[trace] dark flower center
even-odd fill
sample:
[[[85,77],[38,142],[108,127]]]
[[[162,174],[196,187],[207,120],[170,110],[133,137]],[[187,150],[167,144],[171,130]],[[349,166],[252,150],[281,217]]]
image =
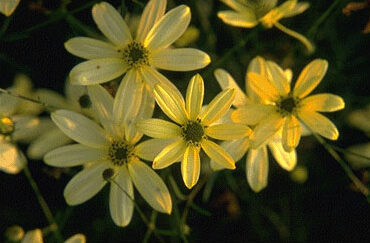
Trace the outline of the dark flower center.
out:
[[[133,67],[137,68],[143,65],[147,65],[149,64],[148,57],[149,52],[141,43],[134,41],[127,45],[123,51],[123,58],[128,65],[132,68]]]
[[[125,141],[113,141],[109,149],[108,154],[110,159],[113,164],[117,166],[121,166],[125,164],[129,159],[132,155],[132,146],[128,145]]]
[[[205,135],[203,126],[201,125],[199,120],[195,121],[190,121],[182,127],[183,136],[186,141],[196,145],[198,145],[204,136]]]
[[[287,97],[281,98],[280,101],[277,102],[278,112],[285,116],[286,115],[288,115],[294,113],[299,103],[299,99],[291,96],[289,96]]]

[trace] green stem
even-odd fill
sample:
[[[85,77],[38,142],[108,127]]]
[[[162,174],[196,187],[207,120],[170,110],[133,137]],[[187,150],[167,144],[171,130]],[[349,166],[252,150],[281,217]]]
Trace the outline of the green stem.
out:
[[[158,215],[157,211],[153,210],[151,216],[149,225],[143,239],[142,243],[147,243],[149,240],[151,235],[156,229],[155,223]],[[164,240],[160,237],[156,236],[159,241],[163,243],[164,243]],[[157,231],[156,233],[158,233]]]
[[[23,170],[35,194],[43,212],[47,220],[51,227],[55,237],[58,242],[64,242],[63,238],[59,230],[59,228],[56,222],[50,209],[40,191],[35,181],[32,176],[30,171],[27,165],[26,165]]]
[[[277,22],[273,24],[275,25],[274,26],[283,32],[294,38],[298,40],[306,47],[307,51],[308,54],[312,54],[314,52],[315,48],[311,42],[304,36],[303,35],[288,28],[278,22]]]

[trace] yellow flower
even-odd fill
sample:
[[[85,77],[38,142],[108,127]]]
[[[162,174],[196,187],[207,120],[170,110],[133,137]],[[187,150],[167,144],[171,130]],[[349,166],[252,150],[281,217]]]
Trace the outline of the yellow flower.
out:
[[[222,11],[218,12],[218,17],[227,24],[238,27],[249,28],[255,27],[260,22],[264,27],[269,28],[276,27],[285,33],[299,40],[306,47],[308,52],[311,53],[314,51],[314,47],[307,38],[300,34],[283,26],[279,21],[280,19],[295,16],[305,11],[309,7],[309,3],[305,2],[298,3],[298,0],[289,0],[277,7],[277,0],[261,0],[257,1],[245,0],[219,0],[221,1],[233,9],[233,10]]]
[[[0,3],[0,13],[2,13],[6,16],[9,16],[14,12],[20,1],[21,0],[1,0]]]
[[[267,148],[269,148],[273,156],[279,165],[284,169],[290,171],[295,167],[297,160],[296,151],[286,152],[283,148],[281,141],[282,134],[280,129],[271,139],[269,139],[258,148],[254,149],[250,147],[250,137],[253,133],[247,135],[239,139],[221,142],[221,147],[230,154],[235,161],[239,161],[247,152],[246,161],[246,177],[249,184],[253,191],[258,192],[267,186],[268,180],[268,171],[269,169]],[[215,72],[215,76],[222,89],[234,88],[236,92],[235,98],[233,102],[233,107],[240,109],[248,109],[249,105],[254,104],[260,104],[264,101],[249,88],[249,83],[247,79],[245,80],[247,92],[243,92],[230,74],[222,69],[217,69]],[[252,71],[260,73],[262,75],[267,75],[269,69],[262,58],[258,57],[251,61],[248,67],[248,72]],[[260,114],[258,113],[253,117],[247,117],[247,119],[238,121],[240,123],[252,126],[255,126],[261,118]],[[211,159],[211,167],[216,170],[220,168]],[[287,75],[289,75],[290,71],[286,71]]]
[[[117,78],[126,73],[121,83],[130,82],[133,76],[137,75],[152,87],[157,83],[171,83],[155,69],[162,69],[176,71],[188,71],[202,68],[210,63],[210,57],[205,53],[199,50],[191,48],[169,48],[185,31],[189,24],[191,17],[190,8],[184,5],[179,6],[165,13],[166,5],[166,0],[151,0],[146,6],[140,20],[136,36],[137,37],[133,38],[127,25],[117,10],[107,2],[102,2],[94,5],[92,12],[93,18],[98,27],[107,39],[107,41],[103,41],[84,37],[78,37],[68,40],[65,44],[65,48],[74,55],[88,60],[74,67],[70,72],[70,76],[72,84],[89,85],[103,83]]]
[[[42,231],[39,229],[35,229],[30,231],[29,231],[25,234],[23,239],[19,242],[24,243],[43,243],[44,241],[42,235]],[[63,242],[66,243],[84,243],[86,242],[86,238],[85,235],[81,234],[75,234]]]
[[[83,165],[88,165],[71,179],[64,190],[64,196],[68,205],[78,205],[93,197],[107,184],[107,179],[112,179],[116,182],[110,184],[110,193],[109,204],[111,216],[115,224],[123,227],[129,224],[133,214],[134,204],[132,200],[134,196],[133,184],[150,206],[157,211],[170,214],[172,209],[172,203],[170,195],[166,186],[162,180],[150,167],[140,160],[154,157],[165,144],[156,145],[157,150],[152,146],[153,142],[149,140],[136,145],[142,136],[134,127],[133,122],[136,118],[145,117],[147,110],[145,101],[133,99],[133,97],[142,97],[137,93],[144,93],[140,90],[131,89],[134,86],[126,86],[121,94],[114,98],[100,85],[88,86],[88,93],[91,100],[93,109],[100,124],[74,111],[58,110],[51,114],[52,120],[65,134],[78,143],[61,147],[47,153],[43,160],[50,165],[60,167],[67,167]],[[117,109],[124,112],[113,113],[115,103],[119,104]],[[134,78],[130,84],[140,81]]]
[[[282,128],[282,140],[283,146],[286,151],[291,151],[298,145],[301,135],[301,126],[300,121],[310,129],[324,137],[335,141],[339,135],[338,131],[334,124],[328,119],[318,112],[333,112],[344,108],[344,102],[340,96],[324,93],[306,97],[321,81],[327,70],[328,64],[326,60],[316,59],[307,65],[300,74],[292,91],[288,80],[280,67],[273,62],[270,78],[257,73],[248,73],[248,78],[251,89],[259,95],[268,104],[252,104],[246,109],[238,109],[232,115],[233,120],[238,121],[242,121],[252,117],[259,117],[260,121],[255,128],[254,132],[251,136],[251,144],[253,148],[257,148]]]
[[[201,149],[222,168],[235,169],[234,161],[230,155],[217,144],[209,139],[210,137],[215,139],[226,140],[240,138],[250,133],[250,129],[246,126],[239,124],[213,124],[227,112],[232,102],[236,92],[232,89],[224,90],[215,97],[205,109],[201,112],[204,94],[204,85],[203,80],[200,75],[195,75],[191,80],[188,86],[186,96],[186,103],[179,93],[160,84],[156,85],[154,89],[154,95],[157,102],[163,111],[174,123],[158,119],[150,119],[137,122],[137,129],[147,135],[155,138],[166,139],[177,139],[162,150],[155,158],[153,162],[153,169],[159,169],[164,168],[172,164],[177,161],[181,160],[181,170],[184,183],[188,188],[192,188],[198,181],[200,170],[200,160],[199,153]]]

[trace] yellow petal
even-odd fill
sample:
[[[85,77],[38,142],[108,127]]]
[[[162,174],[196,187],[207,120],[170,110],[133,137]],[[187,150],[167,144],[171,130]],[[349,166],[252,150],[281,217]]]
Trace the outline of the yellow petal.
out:
[[[136,128],[141,132],[148,136],[155,138],[160,138],[164,139],[168,138],[172,138],[177,136],[181,136],[182,132],[182,129],[174,123],[159,119],[151,118],[153,119],[149,119],[138,121],[136,124]]]
[[[200,170],[200,165],[199,148],[195,146],[191,145],[190,145],[186,148],[183,159],[181,163],[181,171],[183,180],[187,188],[191,189],[197,182],[199,178]]]
[[[298,146],[300,140],[301,134],[301,127],[299,122],[295,116],[290,116],[285,119],[282,136],[283,146],[285,150],[285,151],[290,152]]]
[[[224,168],[231,169],[235,169],[235,162],[231,156],[221,147],[217,144],[209,140],[204,139],[201,143],[201,146],[204,151],[213,161],[219,165]]]
[[[251,28],[257,25],[259,23],[257,22],[255,14],[251,11],[242,12],[238,12],[227,10],[226,11],[222,11],[218,12],[217,16],[224,22],[232,26],[247,28]]]
[[[202,77],[198,74],[196,74],[196,75],[192,77],[188,86],[186,96],[186,110],[189,115],[189,119],[191,120],[195,120],[197,118],[202,107],[204,95],[204,83]]]
[[[227,124],[220,124],[211,126],[206,128],[205,131],[206,135],[216,139],[223,140],[230,140],[237,139],[249,136],[251,134],[251,130],[249,127],[242,124],[236,124],[231,123]]]
[[[231,118],[234,122],[239,123],[250,125],[255,125],[262,120],[267,116],[276,110],[276,107],[271,105],[255,104],[250,104],[242,107],[232,112],[231,117]]]
[[[283,147],[282,144],[282,137],[281,132],[278,132],[279,136],[274,136],[274,137],[268,144],[269,147],[273,156],[279,165],[284,169],[290,171],[295,168],[295,167],[297,163],[297,159],[296,150],[294,150],[290,152],[286,152]]]
[[[255,127],[253,132],[250,137],[251,141],[251,144],[252,148],[256,149],[257,148],[261,145],[266,142],[283,126],[284,120],[278,113],[276,113],[269,116],[264,119]]]
[[[249,85],[254,92],[261,98],[264,100],[272,101],[276,101],[280,96],[280,93],[266,77],[256,73],[247,73],[248,77]]]
[[[258,192],[260,191],[267,186],[268,180],[268,167],[269,169],[268,160],[267,148],[264,146],[258,149],[251,149],[248,153],[247,159],[246,162],[246,174],[248,183],[252,189],[253,191]]]
[[[178,161],[183,155],[185,151],[187,146],[183,139],[181,138],[174,142],[164,148],[156,157],[153,162],[152,168],[157,169],[161,169],[166,167]]]
[[[303,111],[298,114],[298,116],[302,121],[303,123],[309,127],[312,131],[317,133],[322,136],[329,139],[334,140],[338,139],[339,133],[336,127],[329,119],[322,115],[316,112],[307,111]]]
[[[331,94],[316,94],[318,95],[313,95],[308,97],[304,99],[300,102],[300,105],[302,105],[302,109],[311,111],[328,112],[332,112],[340,110],[344,108],[345,104],[342,98],[339,96]]]
[[[266,63],[267,65],[267,69],[269,77],[270,77],[269,80],[273,85],[277,89],[278,89],[280,94],[283,96],[287,95],[290,91],[290,85],[286,76],[284,72],[276,63],[271,61],[267,61]]]

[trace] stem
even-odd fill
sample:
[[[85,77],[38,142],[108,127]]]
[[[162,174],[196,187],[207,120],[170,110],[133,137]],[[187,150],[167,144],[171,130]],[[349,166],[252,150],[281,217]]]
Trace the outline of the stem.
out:
[[[349,178],[351,179],[354,184],[364,196],[368,197],[370,193],[368,188],[358,179],[351,169],[347,164],[332,147],[331,145],[326,142],[323,138],[318,135],[309,128],[319,143],[323,145],[324,147],[329,153],[340,165],[344,170]]]
[[[157,217],[158,214],[157,211],[153,210],[152,213],[150,220],[149,226],[144,236],[142,243],[147,243],[149,240],[151,235],[154,231],[156,228],[155,224]],[[157,236],[157,238],[160,242],[164,243],[164,240],[161,238]]]
[[[48,205],[45,200],[40,191],[35,181],[32,176],[30,171],[27,165],[26,165],[23,170],[37,198],[43,212],[47,220],[50,225],[50,227],[54,227],[53,232],[55,237],[58,242],[64,242],[63,238],[59,230],[59,228]]]
[[[275,21],[274,26],[283,32],[294,38],[298,40],[306,47],[307,51],[308,54],[312,54],[314,52],[315,48],[311,42],[304,36],[303,35],[288,28],[284,26],[278,22],[276,22]]]

